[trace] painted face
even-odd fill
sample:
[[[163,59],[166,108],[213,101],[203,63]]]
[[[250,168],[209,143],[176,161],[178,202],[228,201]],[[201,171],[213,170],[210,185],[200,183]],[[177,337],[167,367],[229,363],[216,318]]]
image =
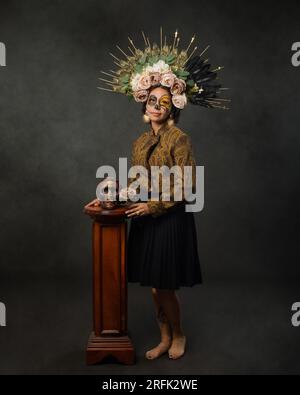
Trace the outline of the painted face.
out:
[[[163,95],[158,99],[154,94],[150,94],[147,104],[152,107],[155,107],[155,109],[159,109],[162,107],[163,110],[168,111],[166,110],[171,110],[172,106],[171,99],[169,95]]]

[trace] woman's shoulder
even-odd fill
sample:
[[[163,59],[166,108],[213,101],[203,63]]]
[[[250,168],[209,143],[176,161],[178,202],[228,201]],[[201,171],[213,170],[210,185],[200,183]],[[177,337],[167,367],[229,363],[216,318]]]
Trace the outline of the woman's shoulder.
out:
[[[139,136],[134,139],[133,144],[137,144],[141,142],[149,135],[149,131],[145,131],[143,132],[139,135]]]
[[[188,135],[188,134],[185,130],[181,128],[176,125],[175,124],[172,128],[172,130],[175,136],[179,136],[177,137],[184,135]]]
[[[187,131],[181,128],[176,125],[174,125],[170,130],[170,134],[172,142],[174,142],[188,140],[190,139],[189,135]]]

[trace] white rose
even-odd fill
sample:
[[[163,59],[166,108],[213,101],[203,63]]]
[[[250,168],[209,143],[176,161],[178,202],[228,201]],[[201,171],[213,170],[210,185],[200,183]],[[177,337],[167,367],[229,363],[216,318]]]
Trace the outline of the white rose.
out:
[[[187,98],[185,94],[180,94],[182,95],[173,95],[172,98],[172,102],[176,108],[182,109],[186,106],[187,102]]]
[[[133,76],[133,77],[131,81],[132,90],[134,91],[138,90],[138,84],[141,77],[141,74],[137,73]]]
[[[151,72],[149,75],[151,83],[151,86],[154,86],[159,84],[161,80],[161,74],[157,72]]]
[[[119,194],[119,198],[121,198],[123,200],[127,200],[129,197],[130,201],[136,194],[136,190],[130,187],[124,187],[126,188],[122,188]]]
[[[150,88],[151,84],[151,80],[149,75],[147,74],[143,74],[140,78],[138,83],[137,86],[137,90],[146,90]]]
[[[186,88],[186,84],[184,80],[177,78],[175,78],[175,80],[170,90],[173,95],[178,95],[182,94],[185,90]]]
[[[130,187],[128,187],[128,196],[131,201],[135,196],[137,194],[135,189]]]
[[[165,73],[169,71],[170,69],[169,65],[162,60],[160,60],[156,63],[152,65],[154,66],[152,66],[154,72],[156,72]]]
[[[169,72],[162,74],[161,79],[161,85],[168,87],[172,87],[176,78],[175,74],[172,73],[172,72]]]
[[[119,199],[122,200],[127,200],[127,188],[125,187],[124,189],[123,187],[119,193]]]
[[[149,91],[147,90],[138,90],[134,92],[133,93],[133,94],[135,101],[139,102],[143,102],[147,101],[149,93]]]
[[[150,73],[154,72],[154,71],[152,66],[149,65],[144,68],[144,72],[149,74]]]

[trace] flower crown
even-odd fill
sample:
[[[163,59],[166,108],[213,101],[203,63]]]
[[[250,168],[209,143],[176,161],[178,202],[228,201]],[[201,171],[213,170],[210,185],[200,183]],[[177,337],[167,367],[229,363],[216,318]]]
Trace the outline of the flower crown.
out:
[[[113,80],[98,78],[111,88],[97,87],[104,90],[127,95],[130,99],[134,98],[136,102],[146,102],[152,87],[160,86],[169,88],[172,98],[172,102],[175,107],[182,109],[186,106],[188,102],[210,108],[215,108],[228,109],[224,103],[231,101],[228,99],[219,98],[217,94],[228,88],[222,88],[220,84],[214,82],[217,78],[217,72],[224,68],[219,66],[214,70],[210,70],[211,65],[208,63],[208,59],[201,58],[210,46],[207,46],[200,55],[194,55],[197,45],[189,55],[189,49],[196,36],[193,36],[188,46],[185,50],[179,50],[178,45],[180,39],[176,30],[172,45],[167,44],[166,35],[163,46],[162,39],[162,28],[160,28],[160,47],[155,42],[151,45],[148,37],[146,38],[142,30],[142,34],[145,44],[144,50],[137,49],[132,40],[128,37],[131,47],[128,46],[131,55],[126,54],[117,44],[116,46],[126,59],[120,59],[111,53],[110,54],[114,59],[114,63],[118,66],[118,70],[110,70],[111,73],[100,71],[104,74],[110,76]]]

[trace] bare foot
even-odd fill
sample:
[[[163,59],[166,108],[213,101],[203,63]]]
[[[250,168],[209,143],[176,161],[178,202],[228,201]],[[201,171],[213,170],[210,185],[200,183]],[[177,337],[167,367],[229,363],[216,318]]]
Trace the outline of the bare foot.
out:
[[[186,336],[178,336],[173,338],[172,344],[168,352],[169,358],[172,359],[177,359],[184,355],[185,350],[186,340]]]
[[[148,351],[147,351],[145,355],[147,359],[155,359],[157,358],[166,352],[170,347],[172,343],[171,338],[168,340],[164,340],[159,343],[158,346],[157,346],[152,349]]]

